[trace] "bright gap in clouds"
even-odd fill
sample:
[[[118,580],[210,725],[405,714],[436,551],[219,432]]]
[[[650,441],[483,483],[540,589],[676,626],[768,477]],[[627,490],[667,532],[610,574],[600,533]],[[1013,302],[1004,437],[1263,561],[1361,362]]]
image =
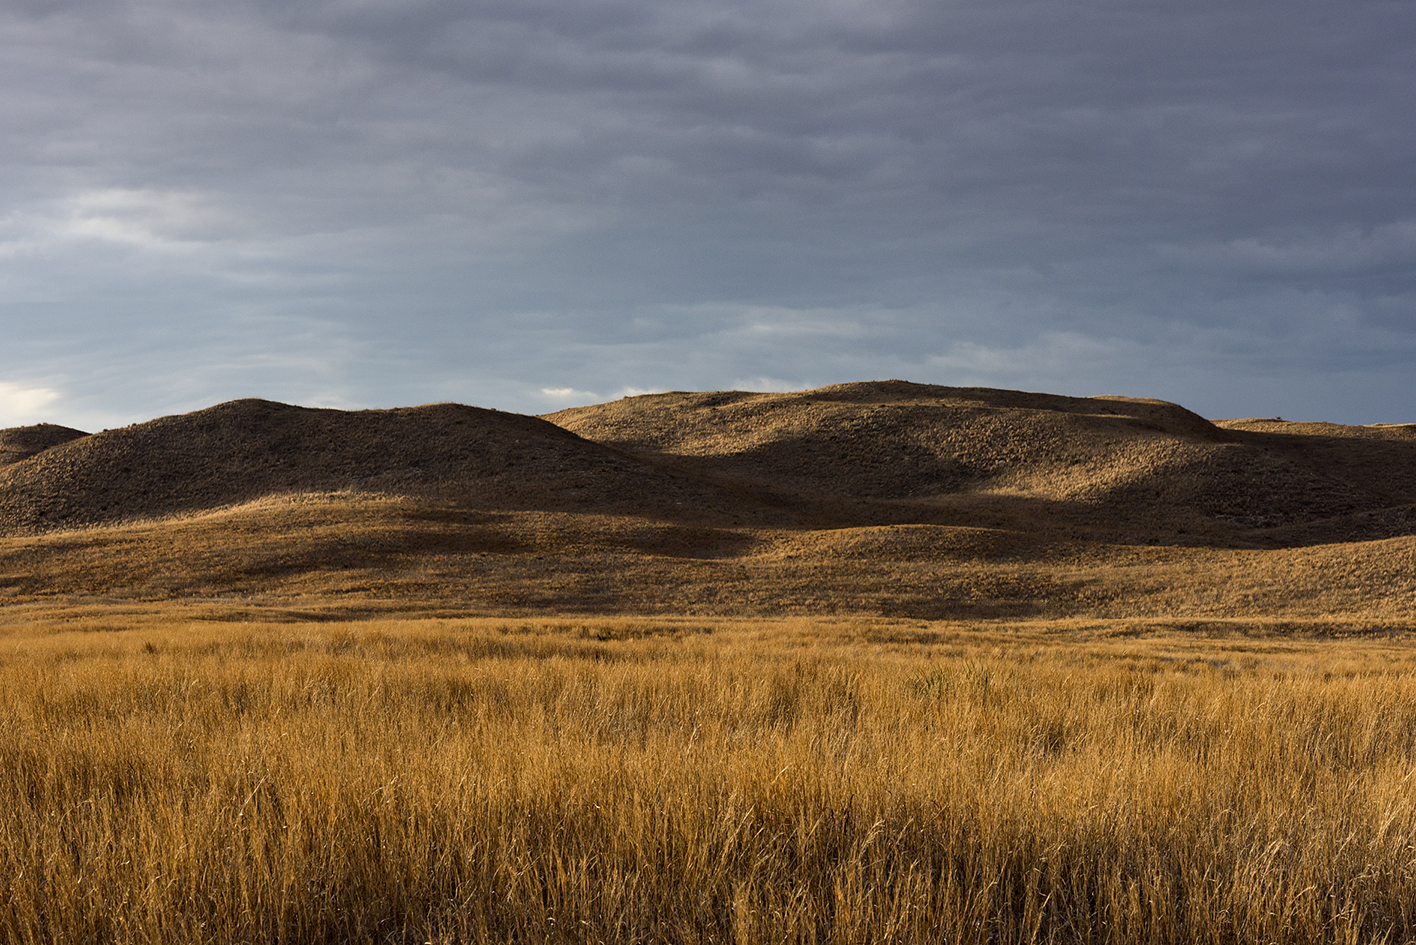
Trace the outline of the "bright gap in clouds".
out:
[[[624,398],[664,392],[664,388],[640,388],[629,386],[620,389],[607,397],[594,392],[576,389],[571,387],[549,388],[540,388],[539,394],[542,399],[554,405],[553,409],[557,410],[572,407],[591,405]]]
[[[21,426],[37,423],[47,419],[50,412],[47,408],[59,399],[60,393],[49,388],[25,386],[11,382],[0,381],[0,427]]]
[[[571,387],[562,387],[560,388],[541,388],[540,393],[546,400],[562,407],[575,406],[581,406],[596,402],[600,399],[597,395],[591,392],[577,390]]]

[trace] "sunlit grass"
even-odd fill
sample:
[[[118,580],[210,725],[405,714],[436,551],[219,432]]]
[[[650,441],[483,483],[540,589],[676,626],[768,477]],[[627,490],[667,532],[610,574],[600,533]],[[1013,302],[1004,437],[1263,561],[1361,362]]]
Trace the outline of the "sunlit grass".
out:
[[[0,637],[0,942],[575,942],[1235,942],[1404,941],[1416,936],[1416,655],[1400,641],[1298,642],[1277,637],[1110,636],[1108,624],[974,628],[860,621],[548,620],[250,624],[181,621],[155,613],[14,626]]]

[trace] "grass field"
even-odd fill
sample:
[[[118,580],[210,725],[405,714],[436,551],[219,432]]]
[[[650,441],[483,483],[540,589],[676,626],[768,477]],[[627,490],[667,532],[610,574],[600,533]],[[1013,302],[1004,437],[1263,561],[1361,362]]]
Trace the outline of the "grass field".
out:
[[[1416,935],[1416,649],[1402,638],[1298,639],[1236,624],[1188,634],[1117,622],[988,625],[850,620],[398,620],[321,623],[199,620],[155,607],[142,613],[77,612],[0,627],[0,942],[1401,942]]]

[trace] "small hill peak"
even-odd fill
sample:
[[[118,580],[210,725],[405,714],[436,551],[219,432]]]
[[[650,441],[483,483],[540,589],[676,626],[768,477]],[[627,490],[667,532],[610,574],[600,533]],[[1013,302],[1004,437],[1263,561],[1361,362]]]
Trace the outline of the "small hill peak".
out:
[[[90,435],[83,431],[50,423],[30,425],[0,430],[0,467],[25,460],[49,448]]]

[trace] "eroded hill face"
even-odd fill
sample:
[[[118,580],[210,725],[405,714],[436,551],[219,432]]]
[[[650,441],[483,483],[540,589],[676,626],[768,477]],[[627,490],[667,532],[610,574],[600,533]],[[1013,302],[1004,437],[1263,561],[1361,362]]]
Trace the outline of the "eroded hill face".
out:
[[[447,404],[397,410],[345,412],[243,400],[102,434],[35,428],[0,432],[0,442],[43,447],[0,468],[0,601],[186,598],[307,602],[333,608],[433,608],[453,612],[830,613],[973,619],[1267,616],[1298,620],[1412,621],[1416,603],[1416,428],[1205,420],[1171,403],[1123,398],[1084,398],[882,382],[783,394],[729,392],[653,394],[536,418]]]

